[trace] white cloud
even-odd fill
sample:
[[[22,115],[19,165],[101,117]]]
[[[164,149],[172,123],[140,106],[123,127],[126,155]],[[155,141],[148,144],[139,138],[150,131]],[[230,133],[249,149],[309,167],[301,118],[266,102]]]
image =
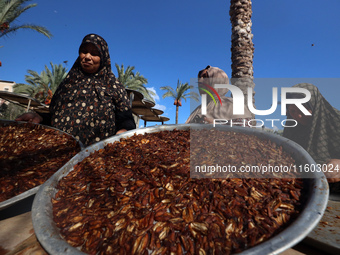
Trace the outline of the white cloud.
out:
[[[157,93],[156,89],[153,87],[147,87],[148,90],[152,91],[157,95],[153,96],[152,96],[156,103],[156,104],[153,108],[161,110],[164,112],[165,112],[166,108],[166,106],[165,105],[161,105],[156,102],[159,102],[160,101],[160,97]]]
[[[163,111],[164,113],[166,109],[166,106],[157,104],[153,107],[155,108]]]
[[[151,95],[155,101],[159,101],[160,99],[159,94],[158,96],[157,92],[154,87],[147,87],[147,89],[155,93],[157,95],[153,96]]]

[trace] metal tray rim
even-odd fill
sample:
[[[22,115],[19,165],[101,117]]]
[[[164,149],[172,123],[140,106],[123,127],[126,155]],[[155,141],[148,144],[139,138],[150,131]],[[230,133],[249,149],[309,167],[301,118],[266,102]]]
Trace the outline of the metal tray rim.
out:
[[[35,195],[41,186],[42,185],[39,185],[18,195],[1,202],[0,203],[0,211],[9,207],[33,195]],[[82,142],[78,140],[71,135],[61,130],[55,128],[40,124],[36,124],[34,125],[39,125],[44,127],[45,128],[52,129],[57,131],[63,134],[66,134],[71,137],[76,141],[77,141],[80,146],[80,147],[82,151],[85,147]],[[0,127],[2,123],[3,124],[7,125],[15,123],[18,124],[26,123],[27,122],[20,121],[4,120],[0,119]]]
[[[128,137],[134,134],[140,134],[156,132],[164,130],[171,130],[176,129],[180,130],[194,128],[207,128],[207,125],[195,124],[182,124],[180,125],[165,125],[153,127],[148,127],[129,131],[124,133],[107,139],[92,145],[79,153],[58,171],[46,182],[42,186],[35,197],[32,208],[32,220],[34,229],[37,237],[42,246],[51,254],[85,254],[78,249],[70,245],[61,238],[53,221],[49,220],[52,216],[50,198],[55,195],[56,191],[55,186],[58,181],[72,170],[74,165],[86,157],[92,152],[104,148],[106,144],[118,141],[122,138]],[[295,221],[281,232],[268,240],[256,246],[239,253],[243,255],[258,254],[278,254],[300,242],[319,222],[326,208],[329,194],[327,181],[325,177],[322,173],[316,173],[315,178],[309,179],[310,183],[308,188],[312,189],[311,196],[309,197],[305,207]],[[282,145],[301,150],[301,146],[290,140],[277,135],[266,132],[248,128],[224,126],[218,129],[240,132],[243,132],[260,136],[269,137],[275,141],[280,141]],[[315,163],[308,153],[302,149],[302,153],[308,162]]]

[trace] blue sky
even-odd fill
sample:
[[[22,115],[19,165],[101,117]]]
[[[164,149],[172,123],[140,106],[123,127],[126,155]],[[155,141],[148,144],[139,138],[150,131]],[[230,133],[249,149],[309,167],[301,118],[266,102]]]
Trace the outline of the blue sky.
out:
[[[23,82],[28,69],[34,70],[40,73],[51,62],[58,64],[68,61],[66,66],[69,70],[77,57],[78,47],[83,37],[89,33],[97,33],[108,41],[112,63],[134,66],[148,81],[147,87],[154,89],[157,94],[156,107],[165,111],[163,115],[170,118],[167,124],[175,124],[175,107],[171,98],[161,99],[165,91],[159,90],[161,86],[176,86],[178,80],[184,83],[197,76],[198,71],[209,65],[220,67],[231,77],[231,54],[230,50],[231,26],[229,18],[229,1],[215,0],[208,1],[198,0],[146,0],[142,1],[132,0],[121,1],[99,0],[95,2],[87,0],[32,0],[38,5],[19,17],[19,23],[29,23],[45,26],[53,35],[52,40],[31,30],[19,31],[10,37],[0,39],[0,60],[3,64],[0,68],[0,80],[7,80],[19,83]],[[255,84],[255,106],[259,109],[269,109],[271,102],[271,90],[273,86],[291,87],[295,82],[315,81],[321,92],[335,108],[340,109],[339,97],[340,87],[337,79],[326,79],[316,80],[310,78],[339,78],[340,40],[340,0],[253,0],[252,30],[255,49],[254,58],[254,78],[261,78],[282,78],[300,78],[296,80],[280,79],[280,85]],[[179,123],[184,123],[190,113],[190,104],[188,100],[179,110]],[[156,123],[148,123],[149,126]]]

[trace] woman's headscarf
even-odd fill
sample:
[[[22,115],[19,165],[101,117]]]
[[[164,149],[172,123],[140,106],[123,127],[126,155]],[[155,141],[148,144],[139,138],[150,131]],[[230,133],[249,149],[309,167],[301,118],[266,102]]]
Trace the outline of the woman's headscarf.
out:
[[[220,97],[222,104],[220,103],[218,98],[216,94],[210,91],[214,98],[216,102],[208,95],[207,98],[207,113],[205,116],[210,119],[222,119],[226,120],[237,119],[242,119],[251,118],[252,116],[250,112],[246,106],[244,109],[244,115],[233,115],[233,99],[225,96],[229,90],[226,88],[215,88],[216,92]],[[198,87],[201,95],[206,93],[201,88],[209,90],[209,88],[204,84],[206,84],[212,87],[216,84],[229,84],[229,79],[226,73],[221,69],[217,67],[208,66],[199,72],[198,77]],[[192,112],[186,122],[187,123],[200,123],[203,117],[201,113],[201,104]],[[200,78],[200,74],[206,70],[209,78]]]
[[[331,106],[327,100],[323,97],[317,87],[308,83],[301,83],[292,87],[304,88],[311,92],[311,98],[307,105],[312,111],[312,118],[310,123],[308,126],[298,125],[295,127],[285,127],[283,135],[286,137],[300,144],[312,157],[316,162],[321,164],[330,159],[340,159],[340,111]],[[292,118],[287,110],[287,119],[292,119]]]
[[[198,79],[198,86],[200,94],[206,94],[203,90],[199,89],[202,88],[206,89],[208,88],[204,85],[207,84],[213,86],[216,84],[229,84],[229,79],[226,73],[221,69],[217,67],[215,67],[207,66],[206,68],[200,71],[199,70]],[[220,97],[225,96],[229,90],[226,88],[215,88],[216,91]],[[206,71],[208,77],[206,78],[201,78],[200,74],[204,71]],[[212,93],[215,99],[218,99],[216,94]],[[212,100],[209,96],[206,100]]]
[[[109,52],[107,43],[103,38],[95,34],[90,34],[85,36],[80,46],[90,42],[95,45],[99,51],[101,61],[99,69],[96,73],[92,74],[84,73],[80,65],[80,59],[78,57],[67,76],[58,87],[52,99],[50,107],[51,119],[52,126],[71,134],[86,145],[90,144],[111,136],[115,134],[117,126],[121,123],[116,123],[117,115],[122,116],[126,113],[130,114],[131,109],[128,97],[124,87],[119,83],[112,72]]]

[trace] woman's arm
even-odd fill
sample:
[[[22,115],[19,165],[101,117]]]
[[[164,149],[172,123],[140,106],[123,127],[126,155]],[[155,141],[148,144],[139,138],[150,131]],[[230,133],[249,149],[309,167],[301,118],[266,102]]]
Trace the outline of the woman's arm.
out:
[[[133,118],[131,109],[130,110],[122,112],[116,111],[116,134],[119,134],[136,128],[136,125]]]
[[[113,98],[113,102],[115,105],[115,116],[116,134],[119,134],[128,130],[136,129],[136,125],[133,117],[132,112],[130,101],[124,86],[117,81],[116,81],[115,85],[116,87],[115,92]]]

